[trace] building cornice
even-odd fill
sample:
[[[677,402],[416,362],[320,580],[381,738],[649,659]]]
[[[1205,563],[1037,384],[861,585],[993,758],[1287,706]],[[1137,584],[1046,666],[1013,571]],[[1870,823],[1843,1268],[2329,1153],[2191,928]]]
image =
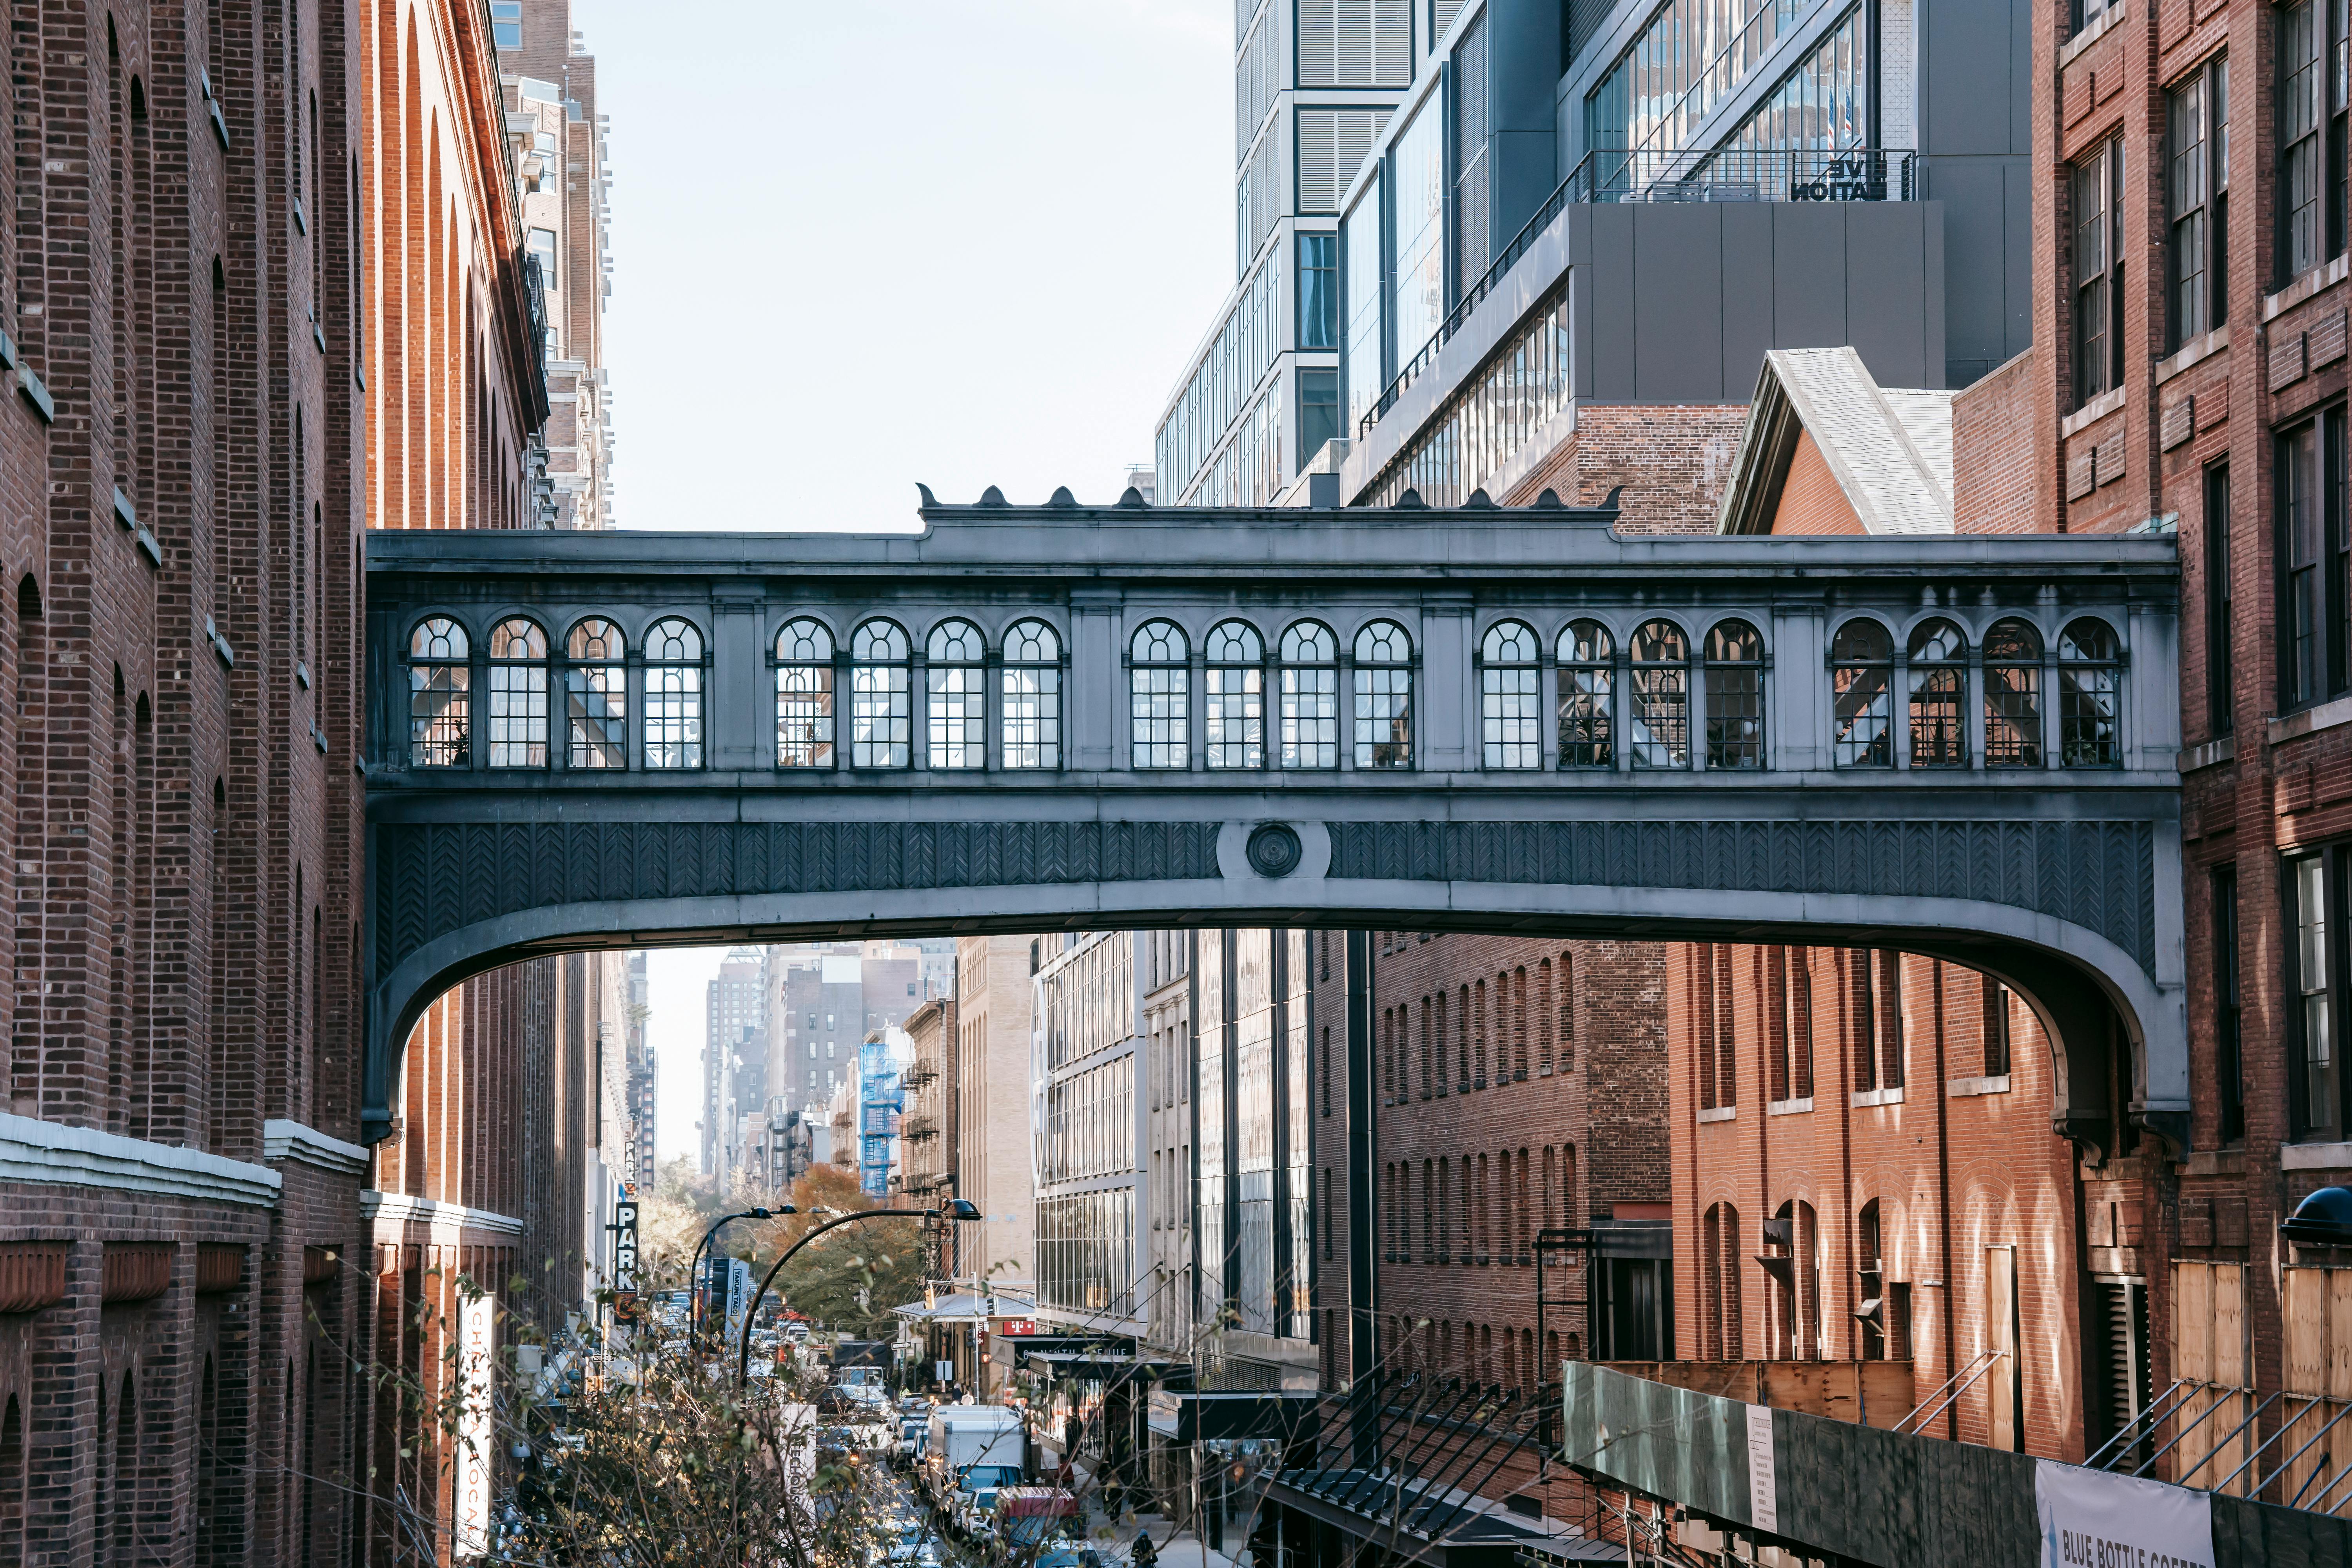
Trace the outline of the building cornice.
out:
[[[382,1239],[383,1230],[414,1223],[428,1226],[436,1239],[454,1239],[466,1228],[519,1237],[524,1229],[521,1219],[478,1208],[370,1189],[360,1193],[360,1209],[362,1219],[373,1226]]]
[[[161,1196],[273,1208],[278,1201],[283,1181],[277,1171],[198,1151],[0,1112],[0,1183],[47,1184],[110,1188]]]
[[[301,1123],[289,1120],[274,1119],[264,1121],[264,1159],[272,1163],[294,1161],[338,1174],[365,1176],[371,1158],[365,1148],[338,1140]]]

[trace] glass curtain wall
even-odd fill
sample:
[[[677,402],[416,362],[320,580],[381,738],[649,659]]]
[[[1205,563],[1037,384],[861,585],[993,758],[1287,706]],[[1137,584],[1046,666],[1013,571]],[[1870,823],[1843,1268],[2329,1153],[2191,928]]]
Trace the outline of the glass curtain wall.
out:
[[[1156,455],[1161,494],[1191,500],[1186,493],[1244,410],[1279,352],[1286,272],[1284,248],[1272,251],[1243,287],[1217,334],[1160,428]]]
[[[1072,1310],[1133,1315],[1137,1271],[1136,1221],[1141,1161],[1138,1145],[1136,1085],[1138,1039],[1132,935],[1118,933],[1088,938],[1045,966],[1036,982],[1037,1083],[1034,1131],[1038,1279],[1041,1304]]]
[[[1763,103],[1721,146],[1726,150],[1832,152],[1863,146],[1867,137],[1868,31],[1860,7],[1849,11],[1803,64],[1785,77]]]
[[[1345,327],[1344,349],[1345,420],[1342,435],[1351,435],[1376,403],[1385,384],[1381,321],[1382,182],[1377,172],[1367,179],[1362,197],[1342,222]]]
[[[1397,140],[1393,151],[1395,260],[1391,316],[1393,326],[1395,363],[1407,367],[1438,333],[1446,313],[1444,119],[1433,98]]]
[[[1313,1235],[1307,943],[1304,931],[1258,929],[1203,934],[1197,975],[1200,1028],[1199,1205],[1200,1310],[1212,1314],[1229,1305],[1234,1328],[1277,1337],[1308,1337]]]
[[[1805,7],[1802,0],[1667,0],[1587,99],[1587,146],[1594,153],[1670,153],[1680,150],[1716,106],[1748,78]],[[1614,170],[1603,170],[1605,186]]]
[[[1417,489],[1424,502],[1436,507],[1459,506],[1472,489],[1485,488],[1569,403],[1571,394],[1569,308],[1564,293],[1554,297],[1501,349],[1486,367],[1392,466],[1376,487],[1371,505],[1392,506],[1407,487]]]

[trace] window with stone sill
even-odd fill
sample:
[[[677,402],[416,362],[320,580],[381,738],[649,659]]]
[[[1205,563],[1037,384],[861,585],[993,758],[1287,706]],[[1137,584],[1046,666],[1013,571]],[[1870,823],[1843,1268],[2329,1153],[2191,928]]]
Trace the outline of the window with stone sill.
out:
[[[2307,706],[2344,693],[2352,684],[2347,654],[2347,582],[2352,580],[2352,530],[2347,530],[2346,413],[2341,405],[2278,436],[2274,440],[2276,554],[2281,580],[2277,657],[2281,710]]]

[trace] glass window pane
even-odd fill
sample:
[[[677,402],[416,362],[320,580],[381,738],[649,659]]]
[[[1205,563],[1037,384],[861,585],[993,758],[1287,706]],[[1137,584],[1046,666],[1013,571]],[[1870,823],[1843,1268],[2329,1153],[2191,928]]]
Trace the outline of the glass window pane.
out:
[[[493,768],[543,768],[548,764],[550,691],[545,634],[535,623],[521,618],[503,622],[492,632],[488,675],[490,707],[488,765]]]

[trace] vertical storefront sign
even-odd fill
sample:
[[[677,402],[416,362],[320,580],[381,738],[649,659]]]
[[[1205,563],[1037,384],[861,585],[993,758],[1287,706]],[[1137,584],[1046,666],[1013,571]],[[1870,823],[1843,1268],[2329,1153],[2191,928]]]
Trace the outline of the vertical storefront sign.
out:
[[[495,1304],[488,1296],[469,1295],[460,1298],[458,1319],[459,1355],[459,1406],[457,1427],[457,1471],[455,1485],[454,1554],[463,1559],[488,1555],[493,1449],[491,1360],[494,1352]]]
[[[2172,1485],[2043,1460],[2036,1464],[2035,1489],[2042,1542],[2041,1561],[2044,1568],[2105,1568],[2111,1564],[2131,1564],[2135,1568],[2215,1568],[2210,1494]]]
[[[628,1189],[632,1198],[616,1205],[614,1224],[615,1246],[614,1278],[614,1321],[633,1325],[637,1319],[638,1221],[639,1205],[634,1201],[634,1184]]]

